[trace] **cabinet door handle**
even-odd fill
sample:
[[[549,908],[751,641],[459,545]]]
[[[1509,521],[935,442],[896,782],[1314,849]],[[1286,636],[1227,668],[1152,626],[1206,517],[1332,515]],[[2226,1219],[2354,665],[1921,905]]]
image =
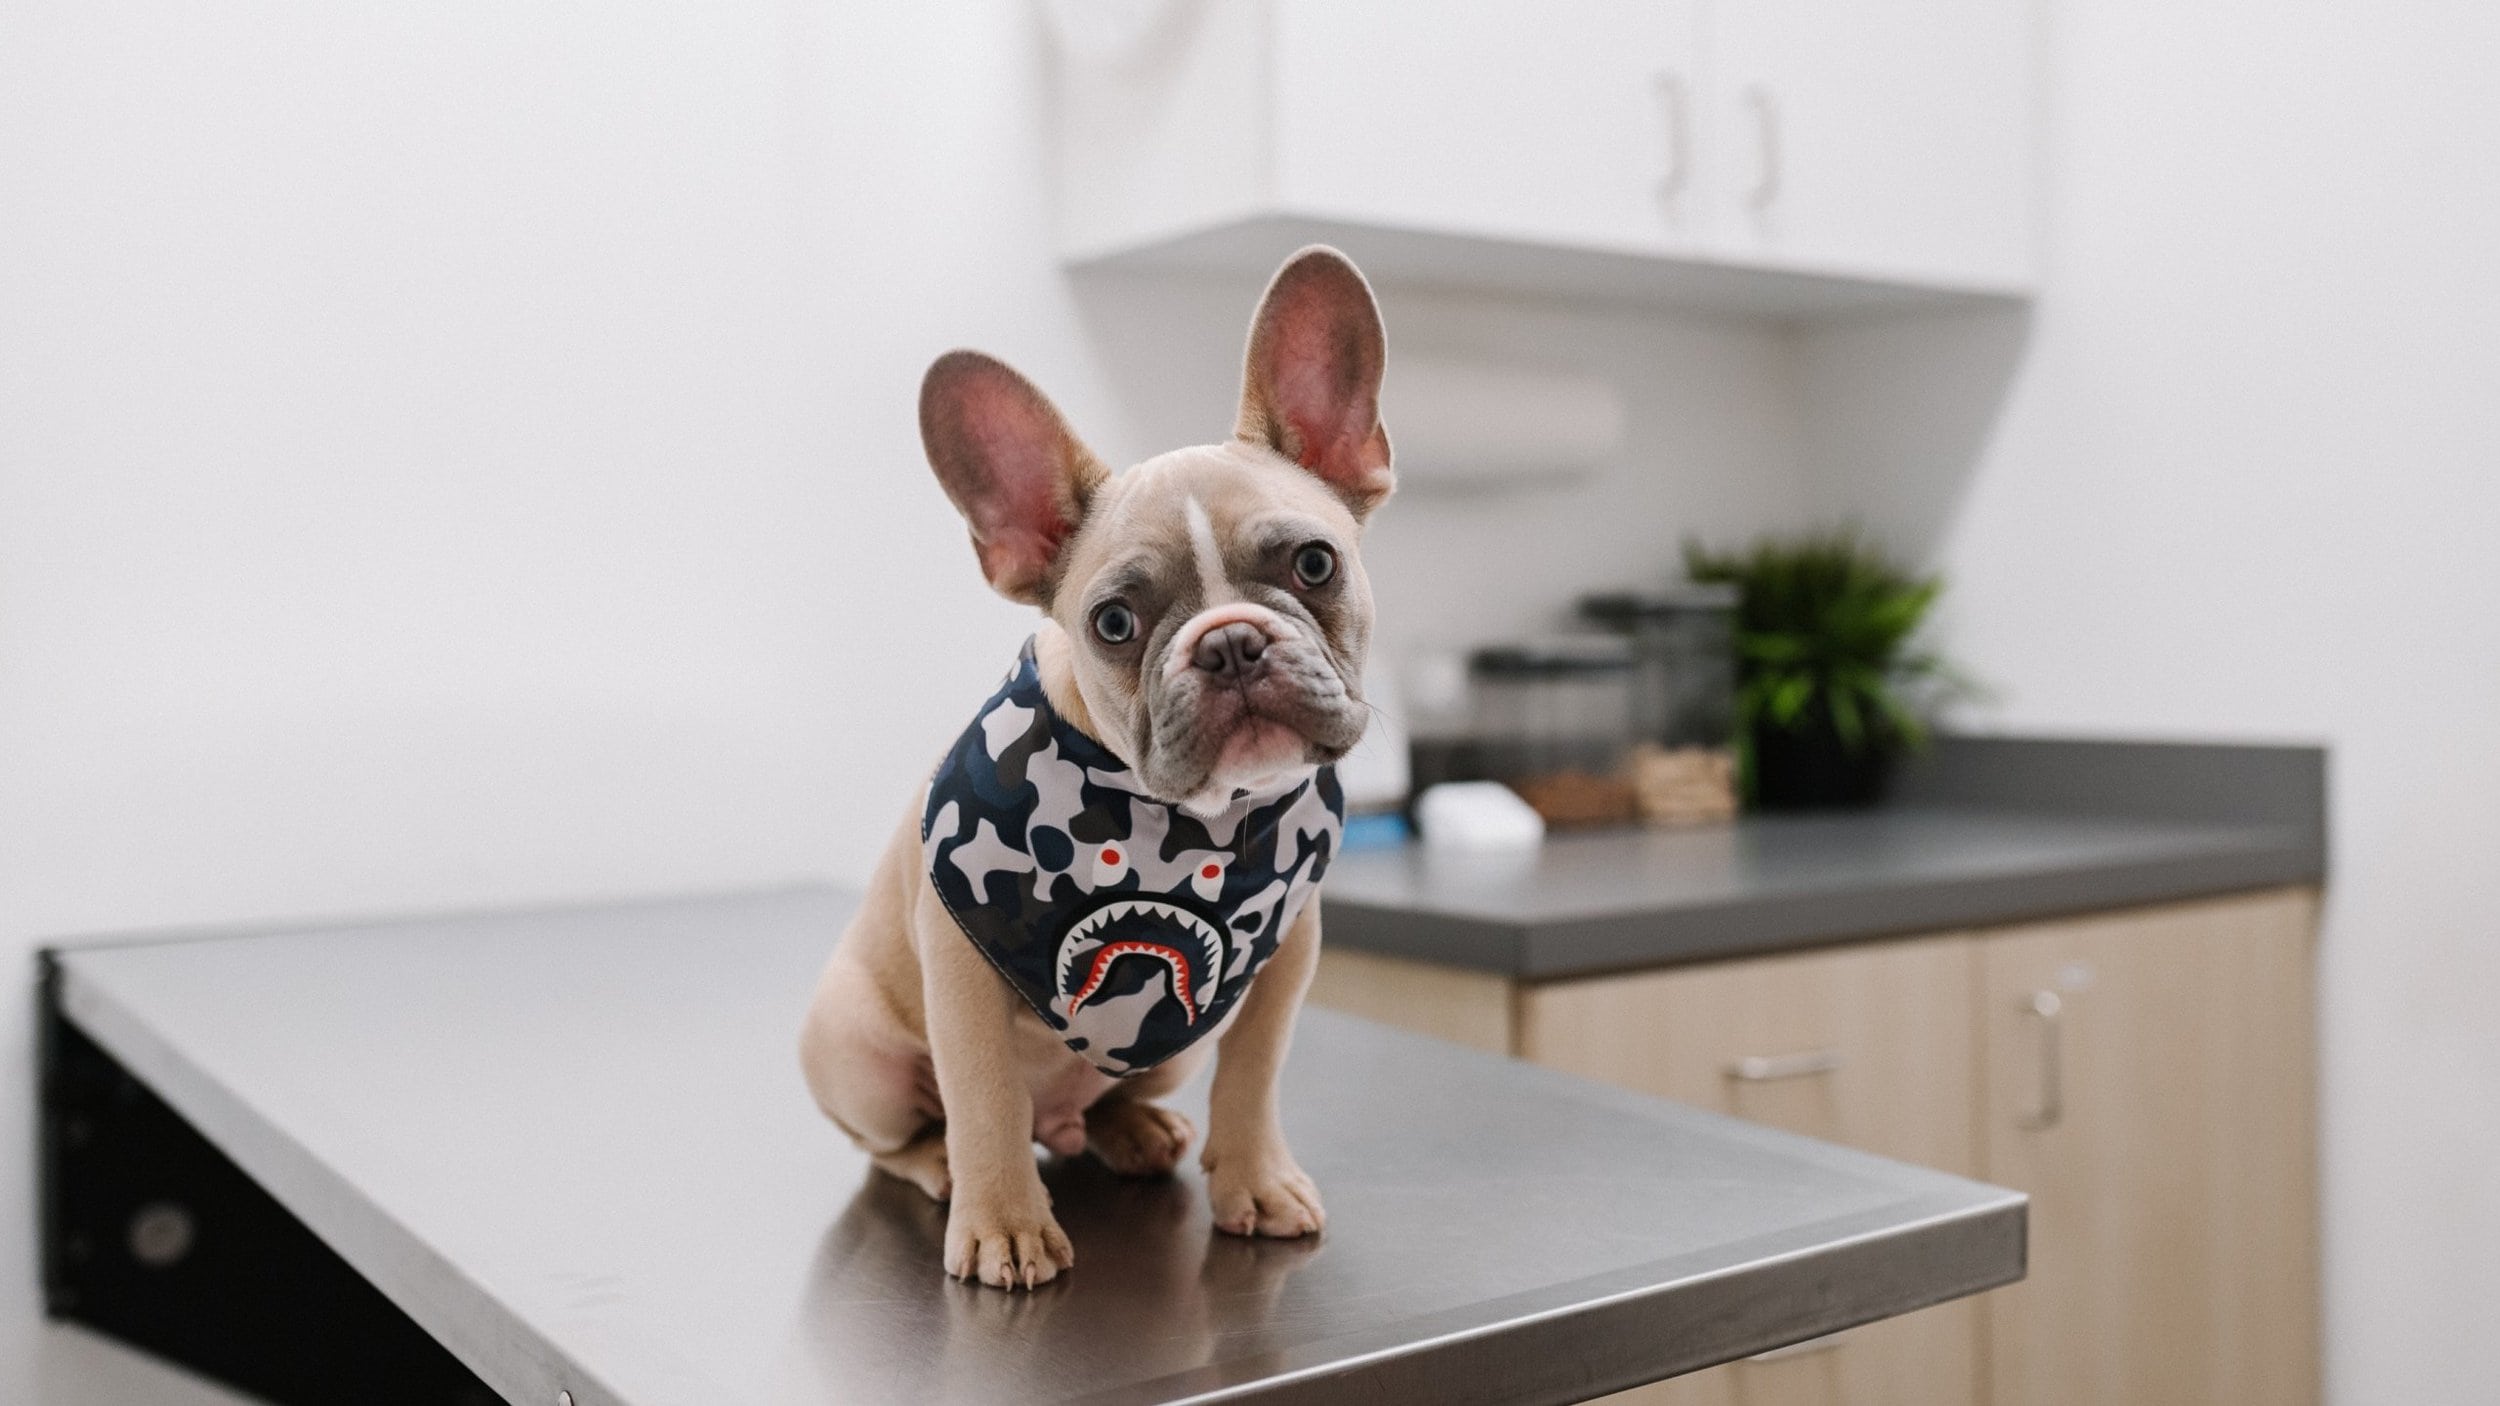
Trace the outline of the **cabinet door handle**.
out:
[[[1758,180],[1747,196],[1748,203],[1756,212],[1767,211],[1780,195],[1784,179],[1781,116],[1776,96],[1763,84],[1751,84],[1744,91],[1744,102],[1754,114],[1759,142],[1760,166]]]
[[[1666,137],[1666,165],[1657,185],[1658,197],[1671,200],[1681,192],[1689,179],[1691,134],[1688,110],[1688,88],[1681,74],[1672,70],[1660,70],[1653,75],[1653,83],[1659,99]]]
[[[2039,1099],[2036,1112],[2023,1120],[2022,1126],[2028,1131],[2044,1131],[2057,1127],[2063,1120],[2062,1044],[2061,1031],[2062,999],[2054,990],[2041,989],[2033,992],[2024,1004],[2023,1010],[2038,1020],[2041,1034]]]
[[[1748,1363],[1771,1363],[1833,1350],[1843,1345],[1852,1335],[1852,1331],[1844,1330],[1751,1355],[1743,1360]]]
[[[1776,1055],[1750,1055],[1734,1060],[1724,1068],[1725,1078],[1739,1082],[1764,1082],[1833,1072],[1841,1067],[1843,1060],[1839,1049],[1821,1048]]]

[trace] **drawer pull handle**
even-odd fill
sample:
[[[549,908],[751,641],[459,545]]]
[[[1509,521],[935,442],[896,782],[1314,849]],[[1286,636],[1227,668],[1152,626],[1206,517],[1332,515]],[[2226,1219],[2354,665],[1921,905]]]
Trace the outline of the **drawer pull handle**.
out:
[[[1754,115],[1761,161],[1758,179],[1746,196],[1747,203],[1757,213],[1769,211],[1782,192],[1783,178],[1782,122],[1777,99],[1767,87],[1755,83],[1744,90],[1743,99]]]
[[[1687,89],[1681,74],[1670,70],[1662,70],[1653,75],[1653,81],[1660,103],[1667,141],[1665,167],[1657,185],[1657,194],[1662,199],[1671,201],[1680,194],[1689,177],[1691,139]]]
[[[1727,1065],[1724,1073],[1728,1079],[1740,1082],[1765,1082],[1828,1073],[1841,1068],[1843,1058],[1837,1049],[1824,1048],[1777,1055],[1753,1055],[1740,1058]]]
[[[1849,1331],[1842,1331],[1805,1340],[1749,1356],[1743,1360],[1749,1363],[1771,1363],[1828,1351],[1838,1348],[1852,1335]]]
[[[2024,1012],[2038,1019],[2041,1031],[2040,1088],[2037,1112],[2024,1120],[2023,1127],[2029,1131],[2045,1131],[2057,1127],[2063,1120],[2062,1043],[2060,1025],[2062,999],[2056,991],[2042,989],[2032,993],[2023,1006]]]

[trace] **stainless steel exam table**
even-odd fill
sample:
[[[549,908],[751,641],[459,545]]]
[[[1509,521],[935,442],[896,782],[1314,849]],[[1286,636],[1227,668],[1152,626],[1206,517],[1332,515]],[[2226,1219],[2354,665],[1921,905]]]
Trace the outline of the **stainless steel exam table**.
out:
[[[808,890],[578,909],[56,947],[45,955],[45,1275],[52,1310],[277,1401],[632,1406],[886,1402],[1565,1402],[1707,1366],[2008,1282],[2024,1271],[2025,1202],[2019,1194],[1744,1124],[1313,1009],[1304,1013],[1282,1100],[1294,1147],[1328,1199],[1329,1229],[1312,1242],[1249,1242],[1212,1233],[1198,1175],[1125,1183],[1080,1158],[1044,1170],[1079,1261],[1064,1281],[1020,1295],[949,1282],[938,1269],[944,1210],[879,1174],[814,1110],[795,1072],[794,1033],[814,977],[854,900]]]

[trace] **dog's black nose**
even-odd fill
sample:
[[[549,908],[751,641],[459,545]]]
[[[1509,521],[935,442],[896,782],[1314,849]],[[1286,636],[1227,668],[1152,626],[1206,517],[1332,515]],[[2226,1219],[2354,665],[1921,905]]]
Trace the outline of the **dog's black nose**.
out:
[[[1258,671],[1268,642],[1264,632],[1254,625],[1244,622],[1233,622],[1210,630],[1201,636],[1192,653],[1192,662],[1196,668],[1223,680],[1237,682],[1248,678]]]

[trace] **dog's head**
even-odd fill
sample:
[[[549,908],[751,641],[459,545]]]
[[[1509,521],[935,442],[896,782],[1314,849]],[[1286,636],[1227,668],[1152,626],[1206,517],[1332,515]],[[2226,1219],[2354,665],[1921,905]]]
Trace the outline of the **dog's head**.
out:
[[[1368,721],[1360,683],[1374,609],[1357,548],[1363,520],[1392,490],[1391,450],[1377,411],[1385,344],[1377,308],[1362,276],[1340,253],[1315,246],[1289,258],[1270,285],[1252,321],[1239,422],[1231,442],[1169,451],[1114,476],[1073,434],[1047,399],[1012,368],[976,352],[943,355],[924,379],[919,411],[925,448],[943,488],[965,517],[986,579],[1005,596],[1040,606],[1064,637],[1093,732],[1160,798],[1211,810],[1240,789],[1264,790],[1347,752]]]

